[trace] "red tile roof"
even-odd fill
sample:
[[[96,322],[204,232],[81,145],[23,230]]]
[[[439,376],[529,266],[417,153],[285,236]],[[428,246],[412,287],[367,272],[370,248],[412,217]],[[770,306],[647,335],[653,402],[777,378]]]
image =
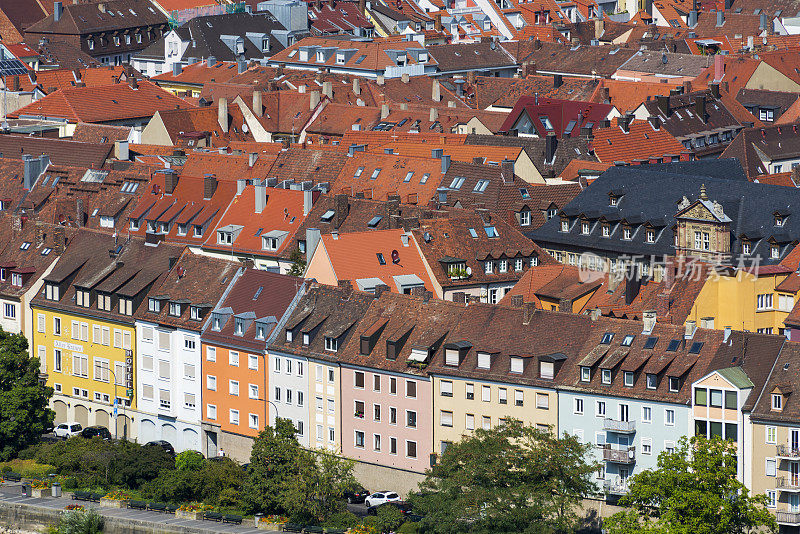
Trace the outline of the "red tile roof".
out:
[[[65,118],[70,122],[105,122],[150,117],[158,111],[171,110],[177,108],[190,108],[189,104],[148,81],[140,80],[136,89],[125,83],[91,87],[74,87],[61,89],[18,110],[8,116],[15,118],[22,116],[49,117]]]
[[[623,131],[622,127],[618,125],[595,130],[593,145],[595,155],[601,162],[608,163],[619,161],[630,162],[637,159],[661,158],[666,155],[677,156],[684,152],[685,148],[680,142],[662,127],[656,131],[648,121],[631,121],[628,132]]]
[[[499,133],[506,133],[513,129],[516,123],[525,112],[539,136],[544,137],[552,132],[556,134],[557,138],[572,137],[579,137],[583,126],[588,124],[597,125],[608,117],[613,109],[612,105],[608,104],[556,99],[534,96],[523,96],[517,102],[499,129]],[[542,117],[546,118],[552,127],[549,131],[540,120]]]

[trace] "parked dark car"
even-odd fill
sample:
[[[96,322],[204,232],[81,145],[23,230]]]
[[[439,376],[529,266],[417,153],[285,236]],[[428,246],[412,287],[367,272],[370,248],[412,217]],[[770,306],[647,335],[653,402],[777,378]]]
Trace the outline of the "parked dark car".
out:
[[[111,440],[112,436],[109,430],[102,426],[91,426],[84,428],[81,432],[81,437],[89,439],[96,436],[104,440]]]
[[[157,440],[153,441],[147,442],[145,446],[154,446],[161,447],[165,451],[171,455],[175,457],[175,452],[174,448],[168,441],[164,440]]]
[[[345,491],[344,496],[349,504],[359,504],[364,503],[366,498],[370,495],[369,491],[360,486],[350,491]]]
[[[367,509],[367,515],[378,515],[378,510],[384,507],[391,506],[396,508],[401,511],[406,521],[416,522],[420,521],[422,517],[414,513],[411,503],[404,501],[390,501],[377,506],[371,507]]]

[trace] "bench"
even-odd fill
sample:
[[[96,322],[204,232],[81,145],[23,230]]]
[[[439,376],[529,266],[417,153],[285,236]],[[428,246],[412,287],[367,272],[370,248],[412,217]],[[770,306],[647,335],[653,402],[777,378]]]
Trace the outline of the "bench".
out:
[[[10,471],[3,474],[3,479],[7,481],[15,482],[19,482],[23,479],[22,478],[21,474],[11,471]]]
[[[93,495],[89,492],[83,491],[75,491],[72,495],[72,499],[74,500],[85,501],[90,501],[91,499],[91,495]]]
[[[169,504],[166,507],[165,512],[171,514],[175,514],[179,507],[177,505]]]
[[[302,530],[306,534],[324,534],[324,530],[322,527],[316,526],[309,526]]]
[[[326,528],[325,530],[325,534],[344,534],[346,533],[346,529],[330,528]]]
[[[155,502],[150,502],[148,505],[148,510],[152,511],[163,512],[166,510],[166,505],[165,503]]]
[[[147,503],[143,501],[135,500],[129,500],[127,506],[128,508],[133,509],[142,510],[146,510],[147,508]]]
[[[286,523],[283,527],[283,531],[285,532],[302,533],[303,531],[303,526],[298,524],[290,523]]]
[[[218,521],[218,522],[223,520],[223,516],[221,513],[217,512],[210,511],[208,512],[204,512],[203,516],[203,520],[214,521]]]
[[[241,524],[243,519],[242,516],[234,514],[225,514],[223,517],[222,522],[224,523],[228,523]]]
[[[100,502],[100,500],[106,495],[103,493],[89,493],[89,497],[88,500],[92,502]]]

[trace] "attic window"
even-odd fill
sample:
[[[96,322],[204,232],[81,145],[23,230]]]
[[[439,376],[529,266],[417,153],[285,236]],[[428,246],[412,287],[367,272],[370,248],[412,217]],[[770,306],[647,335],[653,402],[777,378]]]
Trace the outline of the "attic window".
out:
[[[469,233],[472,238],[477,239],[478,236],[476,230],[473,228],[469,228]]]
[[[28,250],[31,244],[31,242],[26,242],[28,241],[24,242],[20,245],[20,250]]]
[[[491,369],[491,354],[484,352],[478,352],[478,358],[477,367],[480,369]]]
[[[667,348],[667,352],[673,352],[677,351],[680,344],[680,340],[674,339],[672,340],[671,340]]]
[[[484,229],[486,233],[489,238],[495,238],[499,237],[499,235],[495,227],[493,226],[485,226]]]
[[[386,265],[386,261],[382,253],[376,253],[377,259],[380,265]]]
[[[326,222],[326,223],[331,221],[335,214],[335,210],[327,210],[320,218],[322,222]]]
[[[689,354],[699,354],[703,346],[703,342],[693,342],[691,346],[689,352]]]
[[[613,339],[614,335],[614,333],[613,333],[608,332],[603,335],[602,341],[601,339],[601,344],[610,344]]]
[[[489,180],[483,179],[479,179],[481,180],[478,180],[473,190],[473,192],[479,193],[483,193],[485,191],[489,184]]]
[[[621,344],[621,346],[631,346],[632,343],[635,337],[635,335],[626,335]]]
[[[772,396],[772,410],[775,411],[782,411],[783,400],[783,396],[779,393],[773,393]]]
[[[420,184],[425,184],[430,176],[430,173],[424,173],[420,181]]]
[[[515,373],[522,373],[524,369],[524,362],[522,358],[516,357],[510,357],[510,372]]]
[[[784,224],[785,218],[781,215],[775,215],[774,224],[778,227],[782,227]]]
[[[367,224],[369,228],[376,228],[380,223],[382,219],[382,216],[375,216]]]
[[[525,199],[529,199],[530,197],[528,190],[525,188],[520,188],[519,190],[522,198]]]
[[[457,190],[460,189],[463,185],[465,181],[465,177],[457,176],[452,181],[449,188]]]
[[[644,347],[646,349],[653,349],[658,341],[658,337],[649,337],[646,341]]]

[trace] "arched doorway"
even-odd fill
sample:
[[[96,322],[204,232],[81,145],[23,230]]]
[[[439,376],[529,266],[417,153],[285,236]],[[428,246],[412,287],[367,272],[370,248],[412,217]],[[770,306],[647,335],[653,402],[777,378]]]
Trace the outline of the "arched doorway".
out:
[[[183,431],[183,443],[182,448],[185,450],[193,450],[200,451],[199,434],[194,429],[186,428]]]
[[[88,419],[88,410],[86,406],[80,405],[75,405],[74,411],[75,415],[75,421],[81,424],[83,428],[89,426]]]
[[[156,434],[157,430],[156,427],[155,422],[149,419],[142,419],[140,423],[140,430],[138,442],[141,443],[146,443],[153,440],[157,439]]]
[[[177,431],[175,427],[171,424],[162,424],[161,433],[161,439],[165,440],[171,444],[178,452],[180,449],[180,445],[177,440]]]
[[[133,439],[134,435],[130,419],[128,416],[120,414],[117,418],[116,423],[116,437],[120,439]]]
[[[109,413],[101,409],[95,410],[95,424],[106,428],[110,428],[110,420]]]
[[[53,402],[53,409],[55,413],[54,423],[57,424],[67,422],[67,404],[63,401],[57,400]]]

